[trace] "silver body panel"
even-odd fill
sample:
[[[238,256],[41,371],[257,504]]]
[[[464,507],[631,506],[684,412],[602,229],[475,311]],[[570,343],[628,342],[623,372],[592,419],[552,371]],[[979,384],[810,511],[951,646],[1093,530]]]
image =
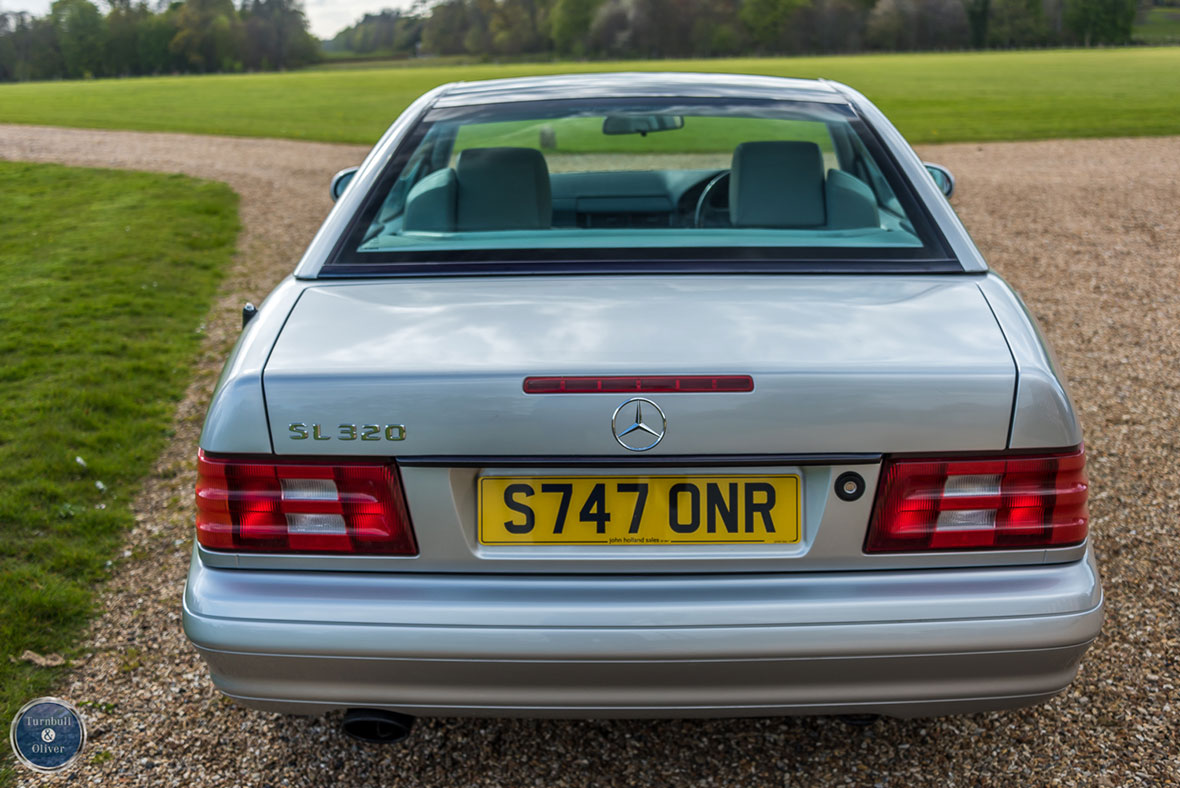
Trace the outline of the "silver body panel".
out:
[[[868,555],[863,546],[883,454],[1066,448],[1081,443],[1081,430],[1053,357],[1020,299],[985,264],[953,211],[897,130],[858,93],[835,83],[744,77],[647,74],[525,79],[440,87],[413,104],[375,146],[290,277],[275,290],[243,333],[220,379],[200,441],[207,454],[397,458],[419,549],[413,557],[241,554],[195,549],[185,596],[184,626],[223,692],[253,706],[298,714],[366,704],[417,714],[568,716],[697,716],[871,712],[908,716],[987,710],[1037,703],[1066,687],[1101,623],[1101,588],[1088,545],[1053,549]],[[817,275],[501,276],[349,281],[317,278],[348,223],[404,136],[429,107],[564,98],[573,95],[770,97],[850,103],[892,152],[964,269],[954,274]],[[800,475],[803,538],[790,545],[510,547],[481,545],[476,538],[476,483],[481,473],[624,475],[732,471]],[[652,395],[668,416],[667,436],[655,449],[636,456],[613,441],[609,418],[626,394],[527,395],[521,388],[525,375],[629,374],[751,374],[752,393]],[[404,424],[404,441],[340,441],[335,426]],[[851,469],[864,477],[869,494],[849,503],[834,495],[833,479]],[[321,424],[321,439],[292,440],[291,424]]]
[[[474,714],[571,716],[664,716],[868,712],[911,716],[1019,706],[1045,699],[1066,687],[1101,622],[1101,594],[1092,554],[1083,561],[1053,566],[900,572],[721,576],[703,582],[698,576],[559,578],[237,571],[213,569],[196,562],[185,594],[184,623],[223,692],[260,708],[310,714],[343,706],[378,706],[415,714]]]
[[[456,278],[317,286],[304,292],[273,348],[263,376],[271,429],[277,454],[389,455],[389,443],[336,440],[336,425],[347,423],[405,424],[407,436],[395,447],[398,455],[628,455],[604,426],[627,394],[527,395],[521,389],[526,375],[750,374],[756,383],[753,393],[651,395],[668,416],[667,437],[645,456],[995,450],[1006,448],[1016,370],[1002,334],[973,277],[880,277],[644,276]],[[334,428],[323,440],[292,439],[291,423],[316,423]]]
[[[1005,332],[1005,336],[1017,366],[1017,388],[1008,446],[1013,449],[1029,449],[1052,445],[1076,445],[1082,441],[1081,427],[1071,403],[1063,375],[1059,373],[1058,365],[1035,320],[1018,297],[999,276],[992,274],[981,281],[981,288]]]
[[[289,276],[262,302],[255,317],[245,326],[221,374],[213,395],[200,440],[201,446],[217,446],[216,451],[227,453],[270,453],[271,447],[262,382],[262,371],[277,336],[304,287]]]

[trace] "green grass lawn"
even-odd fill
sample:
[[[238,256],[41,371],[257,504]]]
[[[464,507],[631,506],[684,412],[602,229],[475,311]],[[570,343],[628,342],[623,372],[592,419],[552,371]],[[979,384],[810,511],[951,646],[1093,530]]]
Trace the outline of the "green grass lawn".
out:
[[[133,518],[129,506],[167,439],[172,413],[191,376],[191,365],[202,338],[202,321],[233,253],[238,229],[237,196],[225,185],[175,176],[0,162],[0,377],[0,717],[5,729],[21,703],[46,692],[64,668],[43,668],[11,659],[26,650],[70,656],[93,610],[95,584],[106,576]],[[0,784],[5,783],[4,758],[0,760]]]
[[[5,122],[304,139],[371,144],[411,100],[439,83],[536,74],[622,70],[721,71],[835,79],[850,84],[876,102],[912,142],[968,141],[1180,134],[1180,48],[1126,48],[1116,49],[878,55],[799,58],[485,65],[399,66],[244,75],[201,76],[0,85],[0,116]]]

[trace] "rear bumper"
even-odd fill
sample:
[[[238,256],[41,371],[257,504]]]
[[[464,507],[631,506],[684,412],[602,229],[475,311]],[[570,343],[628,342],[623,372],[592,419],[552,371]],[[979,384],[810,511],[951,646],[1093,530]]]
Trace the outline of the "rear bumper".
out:
[[[923,716],[1022,706],[1045,700],[1066,687],[1102,621],[1102,595],[1091,549],[1084,560],[1060,565],[979,569],[701,577],[524,577],[256,571],[208,568],[194,555],[184,599],[184,625],[221,691],[249,705],[280,712],[315,713],[341,707],[376,706],[418,715],[646,717],[856,713]]]

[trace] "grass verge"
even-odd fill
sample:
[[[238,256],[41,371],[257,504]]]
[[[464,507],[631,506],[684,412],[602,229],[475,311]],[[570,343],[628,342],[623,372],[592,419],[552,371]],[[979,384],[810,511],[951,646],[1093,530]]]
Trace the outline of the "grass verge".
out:
[[[201,76],[0,85],[0,119],[14,123],[302,139],[372,144],[404,107],[424,91],[444,82],[542,74],[625,70],[720,71],[803,77],[824,77],[848,83],[873,99],[913,143],[1180,134],[1180,81],[1171,77],[1180,71],[1180,47],[871,55],[799,58],[425,66],[421,60],[350,70],[326,70],[265,74]]]
[[[19,659],[24,650],[71,657],[94,608],[94,588],[109,572],[132,516],[129,506],[164,445],[176,403],[184,393],[202,336],[202,320],[233,254],[238,228],[237,195],[225,185],[178,176],[0,162],[0,360],[0,714],[5,730],[20,704],[46,692],[66,667],[46,668]],[[10,777],[0,760],[0,785]]]

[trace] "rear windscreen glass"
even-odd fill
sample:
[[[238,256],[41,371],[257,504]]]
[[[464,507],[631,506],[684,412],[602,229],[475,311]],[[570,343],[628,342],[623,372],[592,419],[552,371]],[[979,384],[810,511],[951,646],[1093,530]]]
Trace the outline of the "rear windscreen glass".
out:
[[[334,257],[333,266],[414,266],[424,263],[560,263],[575,260],[609,261],[624,266],[629,261],[799,261],[914,262],[947,260],[945,246],[884,148],[849,106],[816,102],[648,99],[526,102],[433,110],[410,132],[371,191]]]

